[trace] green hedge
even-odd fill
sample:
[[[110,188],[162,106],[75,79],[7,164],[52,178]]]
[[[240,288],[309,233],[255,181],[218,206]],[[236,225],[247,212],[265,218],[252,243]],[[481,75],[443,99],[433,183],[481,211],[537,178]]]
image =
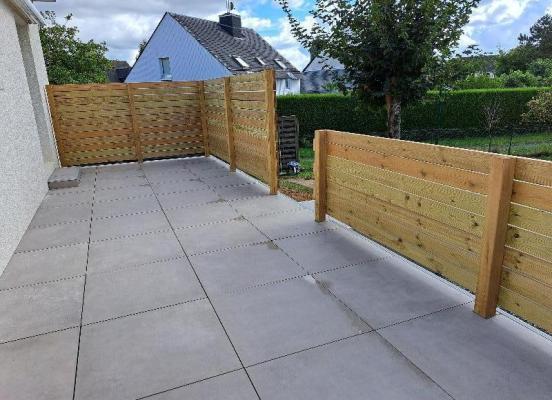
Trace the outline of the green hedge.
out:
[[[449,92],[441,105],[438,99],[438,93],[430,91],[424,100],[404,108],[402,115],[402,127],[404,132],[417,131],[415,139],[430,139],[419,132],[425,130],[437,130],[474,131],[483,127],[483,108],[496,100],[501,106],[501,126],[515,126],[521,124],[521,116],[527,109],[525,104],[544,88],[517,88],[515,89],[484,89],[462,90]],[[386,130],[386,114],[384,108],[372,109],[360,104],[352,97],[335,94],[305,94],[278,96],[277,107],[279,115],[296,115],[299,119],[301,143],[306,144],[311,142],[316,129],[332,129],[360,133],[383,134]]]

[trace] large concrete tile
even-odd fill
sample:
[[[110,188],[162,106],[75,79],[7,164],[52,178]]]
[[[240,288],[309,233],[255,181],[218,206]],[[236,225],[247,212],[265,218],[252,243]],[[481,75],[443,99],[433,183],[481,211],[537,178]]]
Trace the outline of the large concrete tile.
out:
[[[212,378],[187,386],[156,395],[151,397],[151,400],[211,400],[257,400],[258,398],[247,376],[243,370],[241,370]]]
[[[216,316],[207,300],[200,300],[191,303],[83,327],[81,339],[75,398],[88,400],[133,399],[190,383],[240,368],[240,364]]]
[[[102,178],[107,174],[100,174],[98,179],[96,181],[96,190],[109,189],[115,189],[123,187],[136,186],[141,186],[149,184],[144,175],[140,176],[121,177],[108,175],[109,178]]]
[[[183,252],[173,232],[163,232],[159,233],[154,233],[132,237],[91,243],[89,252],[88,271],[92,272],[107,271],[129,266],[139,265],[161,260],[166,260],[172,258],[183,256]]]
[[[299,237],[294,237],[276,241],[277,245],[308,271],[312,273],[324,271],[333,268],[379,259],[387,257],[391,257],[391,254],[375,244],[355,234],[344,229],[336,229]]]
[[[6,344],[0,345],[0,398],[7,400],[27,399],[56,400],[72,400],[77,355],[78,339],[78,328],[22,340]]]
[[[143,172],[139,163],[133,162],[135,163],[126,163],[114,164],[102,166],[97,166],[97,174],[120,174],[126,176],[131,176],[135,174],[139,174]]]
[[[173,227],[178,228],[204,224],[209,223],[234,219],[239,216],[229,204],[225,202],[219,202],[213,203],[166,210],[167,217]]]
[[[197,179],[196,175],[182,167],[168,167],[157,169],[145,170],[145,174],[149,182],[153,184],[158,183],[175,181],[188,179],[186,180]]]
[[[152,188],[156,194],[164,194],[184,192],[188,192],[201,190],[205,190],[210,189],[208,185],[196,178],[192,179],[183,179],[171,181],[166,181],[158,183],[153,183]]]
[[[266,237],[261,234],[255,227],[245,220],[241,219],[237,219],[232,221],[179,229],[175,232],[186,252],[190,255],[240,246],[248,244],[260,243],[267,241]]]
[[[84,243],[88,242],[90,229],[90,221],[84,221],[82,222],[76,222],[68,224],[56,225],[31,229],[27,230],[20,242],[17,250],[18,252],[43,249],[79,243]]]
[[[139,197],[127,199],[109,201],[97,202],[94,205],[94,217],[95,219],[122,215],[156,211],[160,210],[160,206],[155,196],[148,196],[146,197]]]
[[[0,292],[0,308],[2,312],[0,320],[0,342],[4,342],[77,326],[80,324],[80,319],[84,277],[72,279]]]
[[[239,173],[230,173],[222,176],[210,177],[201,177],[202,181],[212,187],[219,188],[217,187],[236,186],[245,185],[254,183],[251,178],[247,178]]]
[[[140,186],[133,186],[123,187],[111,189],[104,189],[96,191],[94,197],[95,202],[99,202],[104,201],[125,199],[138,197],[153,196],[154,194],[150,186],[148,185],[144,185]]]
[[[252,197],[257,197],[269,195],[269,191],[268,188],[259,184],[247,184],[249,185],[235,186],[223,187],[215,188],[215,190],[223,199],[228,200],[234,200],[247,198]]]
[[[88,274],[84,305],[83,323],[89,323],[126,315],[205,297],[205,294],[198,281],[186,258],[134,267],[106,273]]]
[[[41,204],[41,207],[61,207],[66,208],[70,206],[81,204],[89,204],[92,202],[93,190],[89,190],[77,188],[73,189],[61,189],[49,192],[44,198]],[[67,191],[71,190],[72,192],[65,194],[55,193],[61,190]]]
[[[274,196],[269,196],[257,197],[234,201],[231,204],[240,214],[248,218],[269,214],[291,211],[295,211],[301,208],[297,202],[283,195],[276,195]]]
[[[91,240],[96,241],[139,234],[149,232],[155,232],[171,229],[163,212],[159,211],[149,212],[150,213],[126,215],[101,219],[96,219],[92,222],[91,235]]]
[[[471,297],[417,269],[408,263],[393,257],[316,275],[317,279],[327,287],[374,328],[379,328],[431,313],[471,301]]]
[[[30,225],[32,227],[44,226],[67,223],[79,221],[90,221],[92,206],[85,203],[66,207],[40,207],[33,218]]]
[[[251,377],[262,399],[284,400],[295,399],[343,400],[351,399],[378,400],[451,399],[448,395],[377,334],[371,333],[334,343],[259,365],[248,369]]]
[[[196,256],[190,259],[204,286],[209,293],[221,293],[235,291],[240,289],[265,283],[277,281],[292,277],[303,275],[304,271],[272,243],[268,242],[259,245],[249,246]]]
[[[300,210],[292,212],[254,217],[248,219],[264,233],[272,239],[277,239],[295,236],[309,233],[320,232],[325,230],[338,228],[335,224],[328,222],[317,223],[314,219],[314,215],[310,212],[306,210]]]
[[[12,288],[25,285],[42,282],[52,281],[84,274],[86,267],[88,246],[85,242],[85,244],[49,249],[40,251],[14,254],[0,278],[0,289]]]
[[[162,194],[158,195],[159,201],[164,209],[176,208],[188,206],[190,205],[201,204],[216,202],[221,200],[220,196],[211,190],[202,190],[200,191],[182,192],[167,194]]]
[[[552,342],[522,327],[517,323],[504,316],[498,316],[488,320],[483,319],[473,313],[471,304],[434,314],[381,330],[381,334],[457,400],[479,399],[490,400],[511,400],[516,399],[549,400],[552,392]]]
[[[368,326],[355,316],[322,287],[317,284],[311,276],[277,284],[251,289],[234,295],[214,296],[214,305],[237,351],[245,365],[250,365],[335,340],[371,330]]]

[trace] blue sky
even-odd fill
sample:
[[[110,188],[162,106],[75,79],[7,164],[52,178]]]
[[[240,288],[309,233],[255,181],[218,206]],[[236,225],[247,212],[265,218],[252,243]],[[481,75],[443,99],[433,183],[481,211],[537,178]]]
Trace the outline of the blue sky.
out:
[[[92,39],[107,42],[110,58],[123,59],[133,63],[138,43],[144,38],[149,37],[165,11],[170,11],[215,20],[218,14],[225,10],[225,0],[148,0],[119,2],[111,0],[57,0],[57,3],[35,3],[40,10],[55,10],[59,17],[70,13],[74,15],[73,23],[80,28],[82,40]],[[477,43],[485,50],[491,52],[499,48],[508,49],[516,45],[518,33],[526,32],[534,22],[548,11],[552,13],[552,0],[482,0],[479,6],[474,12],[462,38],[461,46]],[[244,26],[254,28],[285,56],[300,69],[309,61],[308,53],[298,45],[289,31],[289,27],[283,13],[274,0],[235,0],[237,9],[242,16]],[[308,12],[313,0],[289,0],[298,18],[308,23]]]

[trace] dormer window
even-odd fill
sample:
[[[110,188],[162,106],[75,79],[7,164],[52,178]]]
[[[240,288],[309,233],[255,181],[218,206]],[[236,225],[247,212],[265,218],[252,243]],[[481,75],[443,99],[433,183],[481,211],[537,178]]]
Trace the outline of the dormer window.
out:
[[[256,61],[262,66],[266,66],[266,62],[262,59],[259,57],[255,57]]]
[[[277,65],[281,68],[285,70],[286,68],[287,70],[287,66],[281,61],[282,60],[276,59],[274,60]]]
[[[238,56],[234,56],[235,61],[243,68],[248,69],[250,67],[242,58]]]

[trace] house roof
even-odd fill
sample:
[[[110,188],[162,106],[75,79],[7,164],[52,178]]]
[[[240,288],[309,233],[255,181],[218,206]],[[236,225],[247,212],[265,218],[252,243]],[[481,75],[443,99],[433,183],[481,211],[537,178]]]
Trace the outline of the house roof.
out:
[[[335,81],[337,77],[341,76],[345,73],[344,70],[335,70],[321,69],[323,70],[309,71],[303,72],[302,76],[301,85],[301,93],[329,93],[330,91],[327,87],[327,85]]]
[[[281,55],[253,29],[247,28],[242,28],[243,37],[236,37],[223,30],[217,22],[172,13],[168,13],[185,29],[207,50],[232,73],[239,74],[262,71],[267,68],[275,68],[277,79],[300,79],[301,75],[300,71]],[[248,64],[249,68],[242,67],[234,57],[239,57]],[[275,60],[281,61],[286,67],[285,69],[278,65]],[[257,59],[257,57],[264,61],[266,65],[262,65]]]
[[[310,62],[307,64],[303,70],[303,72],[318,71],[325,69],[341,70],[344,69],[343,64],[336,59],[324,56],[319,55],[319,56],[312,58]]]

